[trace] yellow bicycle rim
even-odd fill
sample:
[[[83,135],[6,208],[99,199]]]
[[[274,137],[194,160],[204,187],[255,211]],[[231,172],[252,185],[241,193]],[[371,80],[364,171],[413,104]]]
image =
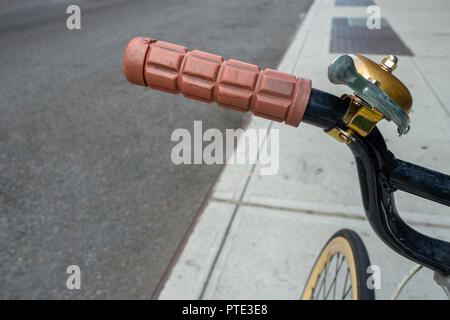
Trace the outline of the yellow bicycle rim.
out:
[[[352,288],[352,299],[357,301],[358,297],[358,290],[356,270],[356,266],[354,256],[349,242],[343,237],[339,236],[331,240],[326,246],[321,253],[314,266],[312,270],[304,291],[301,298],[303,300],[310,300],[313,295],[313,291],[316,286],[320,276],[324,270],[326,266],[331,260],[333,256],[339,253],[343,255],[347,262],[349,270]]]

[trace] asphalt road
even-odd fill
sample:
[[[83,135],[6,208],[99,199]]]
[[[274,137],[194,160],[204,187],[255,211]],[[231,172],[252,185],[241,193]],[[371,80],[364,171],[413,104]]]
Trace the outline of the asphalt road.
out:
[[[198,49],[257,64],[261,67],[276,67],[302,19],[298,16],[308,10],[311,0],[269,0],[263,1],[221,0],[91,1],[53,1],[48,2],[22,1],[9,8],[5,1],[0,8],[0,282],[0,298],[150,298],[193,219],[221,169],[221,165],[173,165],[169,158],[174,144],[170,139],[172,131],[178,127],[193,131],[193,120],[203,120],[203,128],[237,128],[243,125],[244,114],[129,84],[122,75],[122,56],[128,40],[136,36],[147,36],[185,45],[190,49]],[[66,6],[78,2],[81,7],[81,30],[68,31],[66,27]],[[81,290],[67,290],[66,285],[66,267],[74,264],[81,268]]]

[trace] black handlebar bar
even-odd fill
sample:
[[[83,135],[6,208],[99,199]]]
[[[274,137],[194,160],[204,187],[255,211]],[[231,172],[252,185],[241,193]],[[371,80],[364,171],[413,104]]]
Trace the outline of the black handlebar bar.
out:
[[[379,130],[375,127],[367,137],[362,137],[356,134],[356,141],[348,144],[355,158],[365,213],[376,234],[393,250],[411,260],[446,276],[450,275],[450,243],[421,234],[410,227],[400,217],[395,206],[394,195],[395,190],[402,190],[445,205],[450,206],[450,176],[397,159],[388,149]],[[343,128],[342,119],[348,107],[344,100],[316,89],[312,89],[310,99],[304,115],[303,121],[324,129],[330,129],[337,126]]]
[[[450,176],[404,161],[396,159],[395,161],[394,168],[390,174],[389,181],[391,185],[397,189],[420,196],[427,199],[449,206],[450,206]]]

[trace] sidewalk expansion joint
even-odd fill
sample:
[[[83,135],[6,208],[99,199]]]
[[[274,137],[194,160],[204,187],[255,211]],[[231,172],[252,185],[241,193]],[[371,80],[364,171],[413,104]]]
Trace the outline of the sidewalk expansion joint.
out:
[[[198,300],[203,300],[205,294],[213,272],[220,256],[224,246],[229,234],[238,210],[239,208],[239,204],[235,204],[235,208],[234,209],[230,220],[228,224],[216,255],[215,254],[214,260],[210,269],[206,280],[204,284]],[[242,201],[251,179],[252,175],[249,175],[246,180],[244,187],[239,198],[238,203]],[[262,144],[264,144],[267,139],[267,135],[268,135],[272,126],[273,122],[269,122],[268,129],[263,141]],[[254,172],[256,167],[256,163],[252,165],[251,172]],[[257,155],[257,159],[259,159],[259,149]],[[213,201],[214,197],[210,197],[210,201]]]
[[[236,205],[236,207],[242,206],[275,210],[304,214],[312,215],[333,217],[350,219],[363,221],[367,221],[366,216],[358,216],[344,213],[340,212],[330,212],[314,210],[306,209],[300,209],[288,207],[267,205],[268,204],[260,204],[252,202],[243,201],[239,201],[214,197],[211,197],[210,200],[216,202]],[[450,226],[428,223],[409,221],[408,224],[416,226],[425,227],[437,228],[444,229],[450,229]]]
[[[416,59],[411,59],[412,63],[415,67],[416,69],[422,77],[424,81],[435,97],[446,114],[450,117],[450,111],[449,111],[441,98],[434,87],[430,82],[425,74],[419,66],[415,60]]]
[[[199,301],[203,299],[207,288],[209,284],[214,270],[222,251],[232,226],[238,210],[240,206],[240,203],[245,203],[241,200],[243,200],[244,196],[250,182],[252,175],[248,175],[245,185],[241,193],[238,201],[236,201],[232,216],[228,224],[217,253],[211,266],[199,297]],[[298,61],[300,57],[310,33],[312,21],[314,21],[317,14],[318,10],[314,5],[308,10],[315,10],[314,12],[310,11],[313,16],[313,20],[311,21],[309,26],[303,24],[305,22],[306,18],[303,20],[302,24],[306,28],[306,34],[301,44],[299,49],[297,51],[295,60],[292,68],[291,73],[294,74],[297,67]],[[267,136],[271,129],[273,124],[272,120],[269,124],[267,132],[265,139],[267,139]],[[256,168],[256,164],[254,164],[251,169],[251,172],[254,172]],[[216,201],[217,198],[211,197],[209,201]],[[259,159],[259,149],[257,156]]]

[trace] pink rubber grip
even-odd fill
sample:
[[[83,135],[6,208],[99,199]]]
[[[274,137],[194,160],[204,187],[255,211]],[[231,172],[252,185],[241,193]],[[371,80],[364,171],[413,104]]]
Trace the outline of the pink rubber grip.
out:
[[[222,57],[198,50],[188,51],[185,47],[148,38],[138,37],[131,40],[125,51],[123,67],[126,78],[132,83],[172,93],[177,93],[181,92],[184,96],[210,103],[215,101],[221,106],[243,112],[252,111],[255,115],[295,126],[299,126],[307,106],[311,90],[311,81],[271,69],[260,70],[258,66],[231,59],[224,62]]]

